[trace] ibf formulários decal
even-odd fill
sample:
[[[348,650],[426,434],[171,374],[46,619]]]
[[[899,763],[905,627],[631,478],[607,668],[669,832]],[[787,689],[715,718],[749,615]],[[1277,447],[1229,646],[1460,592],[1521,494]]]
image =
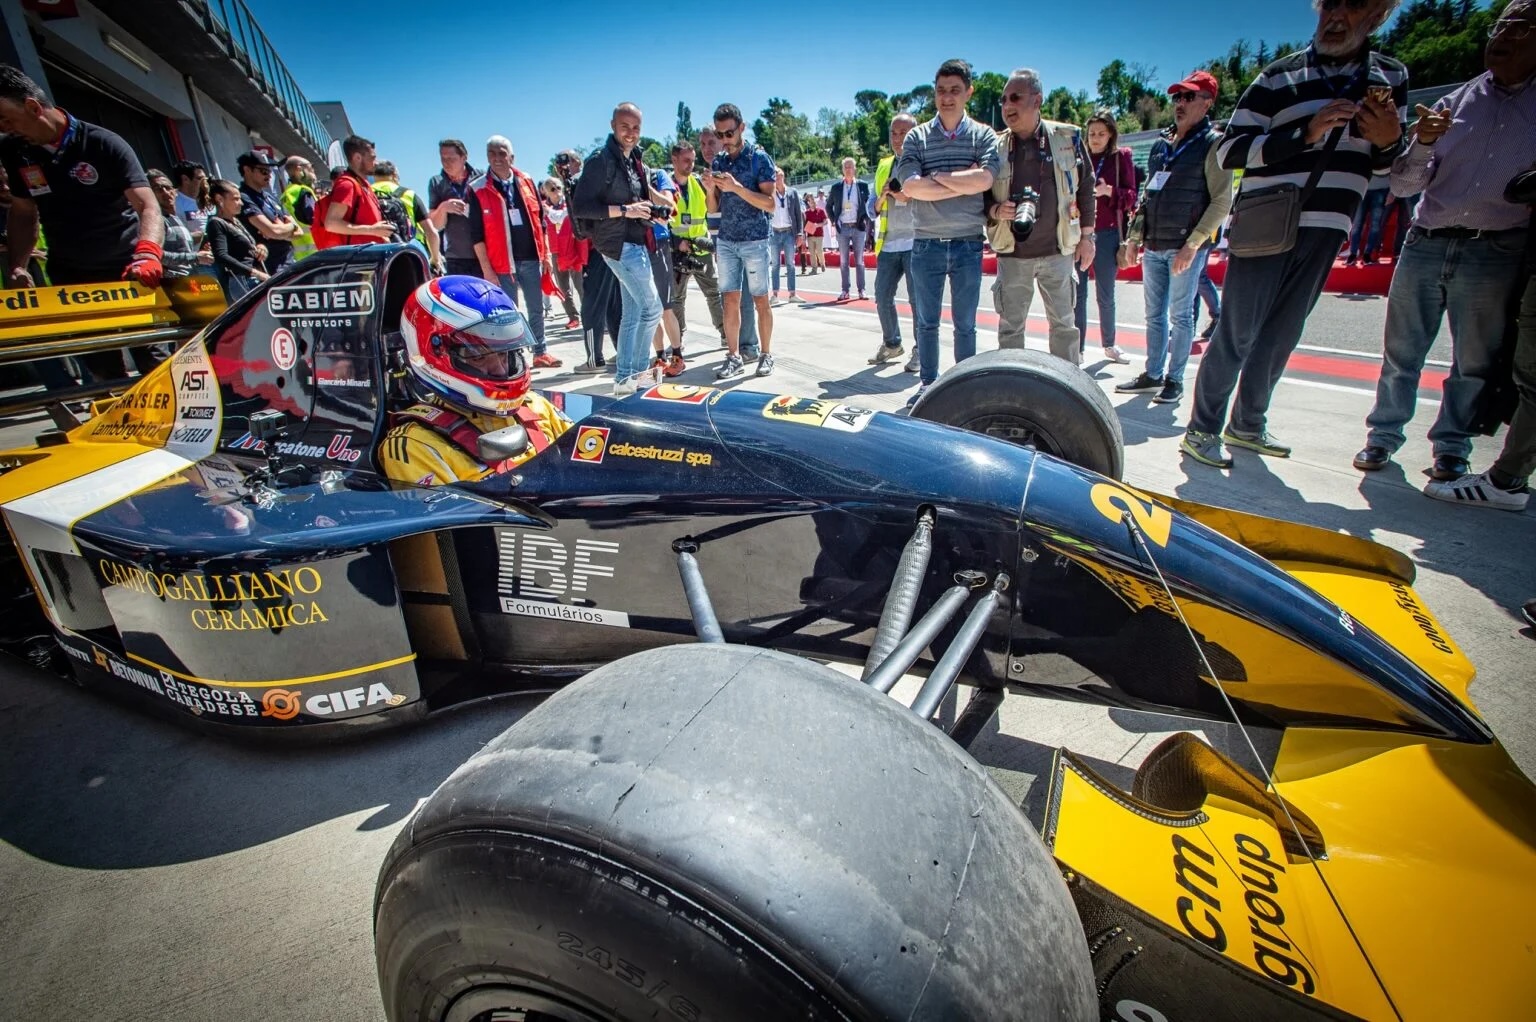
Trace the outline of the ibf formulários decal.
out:
[[[498,568],[497,587],[500,611],[512,615],[629,628],[629,615],[623,611],[599,608],[589,594],[595,584],[614,577],[620,547],[618,543],[585,539],[568,542],[546,535],[511,529],[497,529]]]

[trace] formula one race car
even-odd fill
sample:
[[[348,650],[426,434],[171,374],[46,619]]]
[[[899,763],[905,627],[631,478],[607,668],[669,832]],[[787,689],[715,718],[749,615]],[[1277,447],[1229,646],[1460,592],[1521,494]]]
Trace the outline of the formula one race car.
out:
[[[153,373],[77,427],[0,456],[0,504],[12,543],[7,644],[87,685],[231,734],[320,736],[409,720],[490,693],[565,686],[454,774],[403,829],[379,877],[375,931],[381,989],[390,1019],[853,1019],[1490,1017],[1522,1015],[1536,985],[1536,795],[1472,706],[1472,667],[1414,591],[1412,563],[1376,543],[1141,492],[1122,483],[1119,425],[1098,386],[1073,367],[1034,352],[992,352],[943,376],[907,419],[841,402],[666,384],[621,401],[551,392],[576,426],[517,469],[468,485],[391,488],[372,460],[398,394],[400,310],[427,270],[411,248],[332,249],[287,270],[228,309]],[[1086,759],[1058,751],[1040,832],[966,752],[1010,690],[1225,722],[1245,739],[1235,756],[1186,733],[1163,742],[1122,786]],[[946,733],[932,721],[959,681],[973,694]],[[923,679],[909,709],[886,694],[912,673]]]

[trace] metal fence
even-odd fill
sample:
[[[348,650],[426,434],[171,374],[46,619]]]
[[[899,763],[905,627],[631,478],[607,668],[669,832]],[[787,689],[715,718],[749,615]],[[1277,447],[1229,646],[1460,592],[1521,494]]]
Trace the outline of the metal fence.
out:
[[[317,152],[325,153],[330,142],[330,135],[243,0],[182,0],[183,7],[200,18],[209,34],[299,133],[307,139]]]

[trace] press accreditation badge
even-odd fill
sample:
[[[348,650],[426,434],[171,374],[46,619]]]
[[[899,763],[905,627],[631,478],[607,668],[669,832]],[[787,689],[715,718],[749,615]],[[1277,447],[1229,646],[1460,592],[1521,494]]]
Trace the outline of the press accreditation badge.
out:
[[[1163,170],[1155,173],[1150,180],[1146,187],[1148,191],[1159,191],[1164,187],[1171,175],[1169,171]]]
[[[31,195],[36,196],[51,194],[51,189],[41,168],[34,164],[27,164],[20,168],[23,182]]]
[[[512,227],[519,227],[523,226],[523,217],[520,209],[513,207],[509,209],[509,221]]]

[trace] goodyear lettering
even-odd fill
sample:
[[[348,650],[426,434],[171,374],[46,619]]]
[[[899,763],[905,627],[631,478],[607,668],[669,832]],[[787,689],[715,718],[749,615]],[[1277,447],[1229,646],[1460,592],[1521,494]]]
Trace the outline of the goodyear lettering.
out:
[[[640,446],[627,443],[611,444],[607,449],[608,453],[618,457],[653,460],[670,463],[685,463],[691,466],[708,466],[712,464],[712,454],[703,452],[694,452],[681,448],[672,449],[653,446]]]
[[[1395,597],[1395,604],[1407,613],[1434,649],[1453,656],[1456,652],[1447,639],[1438,629],[1423,607],[1416,599],[1412,591],[1403,584],[1394,582],[1391,586]]]
[[[1172,839],[1174,854],[1173,862],[1176,883],[1209,908],[1199,910],[1206,926],[1201,926],[1194,917],[1195,900],[1187,896],[1180,896],[1176,901],[1177,915],[1186,932],[1195,939],[1218,952],[1224,952],[1229,941],[1224,929],[1213,911],[1221,912],[1221,904],[1216,895],[1219,885],[1217,876],[1191,860],[1186,851],[1214,870],[1216,860],[1214,856],[1188,841],[1181,834],[1173,834]]]

